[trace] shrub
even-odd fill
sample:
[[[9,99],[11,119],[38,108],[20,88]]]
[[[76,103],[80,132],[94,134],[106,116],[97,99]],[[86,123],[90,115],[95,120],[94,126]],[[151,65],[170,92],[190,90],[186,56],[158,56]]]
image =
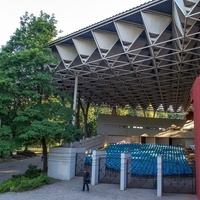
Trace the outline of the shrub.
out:
[[[37,188],[50,183],[50,178],[43,174],[40,174],[38,177],[34,178],[31,179],[26,177],[22,177],[19,184],[14,184],[14,186],[10,188],[10,191],[18,192],[21,191],[31,190],[35,188]]]
[[[43,174],[41,169],[37,169],[37,166],[33,165],[29,165],[28,168],[24,174],[15,175],[10,179],[0,184],[0,193],[12,191],[18,192],[21,191],[31,190],[35,188],[37,188],[50,183],[50,178],[44,174]]]
[[[13,181],[11,178],[10,180],[4,181],[4,182],[0,184],[0,193],[2,193],[10,191],[10,189],[13,185]]]
[[[30,164],[29,166],[28,164],[28,168],[24,174],[25,177],[30,178],[35,178],[39,176],[42,172],[42,170],[41,169],[37,169],[37,166],[35,165]]]

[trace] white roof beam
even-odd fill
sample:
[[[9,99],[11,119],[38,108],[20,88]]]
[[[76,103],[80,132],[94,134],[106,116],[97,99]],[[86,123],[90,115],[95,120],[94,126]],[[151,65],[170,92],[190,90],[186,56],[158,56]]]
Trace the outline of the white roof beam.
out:
[[[73,39],[72,39],[75,46],[80,57],[82,62],[84,63],[87,62],[87,61],[92,54],[93,54],[97,47],[94,41],[90,40],[75,38]]]
[[[184,15],[186,15],[186,10],[184,2],[184,0],[174,0],[176,6],[178,6],[180,10],[181,10]]]
[[[120,39],[123,45],[123,47],[125,51],[129,49],[137,39],[144,30],[143,28],[139,27],[136,26],[128,23],[120,22],[115,22],[115,25]]]
[[[72,62],[73,62],[78,55],[78,54],[75,48],[70,46],[64,45],[56,45],[56,47],[61,58],[63,62],[67,69],[69,67]]]
[[[113,47],[118,40],[120,38],[116,35],[118,34],[115,34],[107,32],[108,33],[104,32],[100,32],[94,31],[92,32],[98,47],[102,56],[102,57],[106,57],[106,56]]]
[[[171,22],[171,18],[170,16],[160,15],[153,13],[141,12],[145,27],[146,27],[147,33],[149,37],[151,43],[154,43],[165,30],[170,23]]]
[[[173,21],[175,25],[176,23],[176,26],[181,34],[182,35],[184,35],[182,26],[179,14],[180,11],[177,9],[177,6],[174,2],[173,13],[173,17],[174,15]]]

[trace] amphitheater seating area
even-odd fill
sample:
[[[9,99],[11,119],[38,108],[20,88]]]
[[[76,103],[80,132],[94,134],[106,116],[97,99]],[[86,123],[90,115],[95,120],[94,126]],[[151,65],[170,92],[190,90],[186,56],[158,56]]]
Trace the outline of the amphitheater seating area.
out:
[[[184,153],[184,148],[180,147],[166,145],[142,144],[112,144],[106,148],[106,167],[115,170],[120,170],[121,160],[120,162],[121,152],[131,152],[130,170],[131,174],[138,175],[138,176],[155,175],[157,174],[157,156],[162,154],[163,166],[163,175],[176,175],[178,174],[183,175],[192,174],[192,170],[188,162]],[[92,156],[86,157],[86,162],[92,162]]]

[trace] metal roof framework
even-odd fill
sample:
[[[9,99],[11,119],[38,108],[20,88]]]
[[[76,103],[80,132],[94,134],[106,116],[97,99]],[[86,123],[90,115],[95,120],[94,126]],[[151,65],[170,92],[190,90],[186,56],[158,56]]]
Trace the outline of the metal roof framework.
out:
[[[84,101],[96,104],[105,104],[111,106],[130,106],[135,108],[139,105],[145,109],[151,104],[155,110],[161,105],[166,110],[171,106],[175,111],[182,107],[183,110],[187,110],[190,103],[190,90],[195,79],[200,73],[200,0],[154,0],[147,3],[119,14],[54,41],[50,45],[54,53],[59,59],[58,65],[49,65],[50,71],[55,71],[55,75],[52,81],[56,87],[73,95],[75,84],[75,77],[78,77],[78,93]]]

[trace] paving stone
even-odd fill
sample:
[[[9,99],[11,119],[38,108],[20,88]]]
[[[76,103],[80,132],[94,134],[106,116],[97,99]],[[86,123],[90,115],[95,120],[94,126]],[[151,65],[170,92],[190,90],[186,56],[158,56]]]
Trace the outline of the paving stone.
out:
[[[31,191],[21,192],[11,192],[0,194],[0,200],[59,200],[57,199],[64,200],[78,200],[82,199],[93,200],[112,200],[110,199],[119,200],[154,200],[158,199],[167,200],[198,200],[197,195],[187,194],[173,194],[167,193],[160,197],[156,197],[156,190],[148,189],[127,188],[126,190],[120,191],[118,184],[104,184],[100,183],[94,186],[90,185],[90,192],[82,191],[82,177],[75,177],[69,181],[56,181],[52,184],[44,186],[40,188],[35,189]],[[8,178],[13,174],[23,173],[27,168],[28,164],[34,164],[40,167],[42,166],[41,157],[37,157],[35,158],[30,158],[28,159],[4,163],[0,163],[0,182]]]

